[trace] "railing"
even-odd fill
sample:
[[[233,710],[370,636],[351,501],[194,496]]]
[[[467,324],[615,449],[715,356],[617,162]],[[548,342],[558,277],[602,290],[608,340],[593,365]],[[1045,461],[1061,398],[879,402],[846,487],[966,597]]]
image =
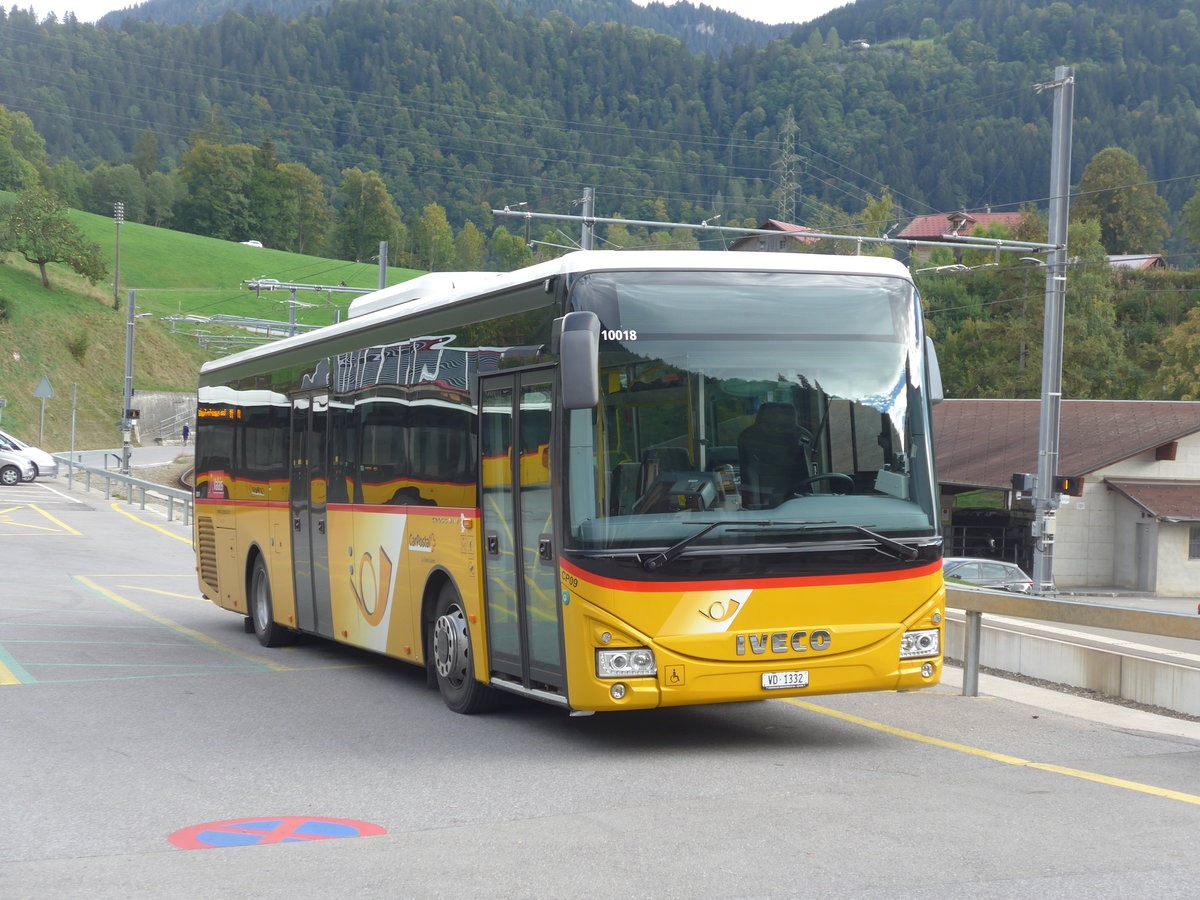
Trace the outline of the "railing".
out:
[[[161,502],[165,507],[168,521],[174,521],[177,508],[180,512],[182,524],[187,525],[191,523],[194,507],[194,498],[191,492],[135,478],[116,471],[88,466],[72,459],[69,454],[54,454],[61,464],[67,466],[68,489],[73,491],[77,486],[76,471],[84,473],[82,483],[85,490],[91,492],[93,479],[102,481],[106,501],[112,498],[114,484],[124,485],[127,503],[132,506],[137,501],[142,509],[146,508],[148,499]]]
[[[1054,599],[1017,593],[947,585],[946,607],[964,610],[966,614],[963,660],[963,696],[977,696],[980,660],[980,645],[983,613],[1117,630],[1135,633],[1187,638],[1200,640],[1200,616],[1194,616]]]

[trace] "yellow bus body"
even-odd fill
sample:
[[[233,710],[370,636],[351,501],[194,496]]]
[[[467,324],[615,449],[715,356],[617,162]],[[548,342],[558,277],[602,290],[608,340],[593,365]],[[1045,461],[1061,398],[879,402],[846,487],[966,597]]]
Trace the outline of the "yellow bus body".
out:
[[[703,583],[692,586],[663,586],[595,578],[566,563],[561,568],[571,706],[578,709],[644,708],[860,691],[917,689],[937,683],[942,657],[899,660],[900,635],[908,629],[939,629],[945,609],[940,563],[927,567],[918,575],[856,576],[839,580],[827,577]],[[615,701],[609,692],[613,681],[595,677],[594,649],[647,646],[655,652],[658,672],[656,679],[628,679],[624,698]],[[808,670],[809,687],[792,690],[763,690],[762,673]],[[806,637],[814,631],[829,632],[829,649],[814,651]],[[932,677],[921,674],[926,663],[935,666]],[[736,635],[744,636],[740,655]],[[896,609],[908,611],[897,621]]]
[[[599,578],[565,562],[559,565],[569,707],[582,711],[633,709],[865,691],[918,689],[938,683],[942,657],[900,660],[898,643],[904,630],[941,629],[945,597],[940,565],[932,564],[913,573],[727,581],[671,585]],[[460,592],[471,629],[476,679],[488,682],[486,609],[482,597],[478,509],[435,507],[371,507],[345,504],[328,507],[329,570],[335,640],[417,664],[425,664],[421,635],[421,601],[433,572],[448,574]],[[207,594],[221,607],[244,614],[245,561],[257,546],[269,561],[276,621],[294,628],[296,620],[288,507],[284,504],[247,501],[203,501],[200,514],[217,522],[217,583],[201,578]],[[657,676],[624,680],[625,696],[614,700],[611,680],[597,677],[594,659],[597,648],[650,647],[656,655]],[[762,673],[808,671],[807,688],[764,691]],[[828,633],[828,649],[815,649],[809,637],[814,631]],[[258,487],[245,484],[234,493],[258,496]]]

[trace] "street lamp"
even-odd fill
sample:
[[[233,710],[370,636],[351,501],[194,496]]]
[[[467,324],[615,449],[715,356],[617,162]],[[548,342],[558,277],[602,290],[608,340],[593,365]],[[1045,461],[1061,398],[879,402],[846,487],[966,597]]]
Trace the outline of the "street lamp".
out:
[[[125,361],[125,373],[121,424],[122,438],[122,455],[121,472],[127,476],[130,472],[131,438],[133,412],[131,408],[133,393],[134,324],[136,318],[147,317],[149,313],[136,314],[135,307],[136,291],[130,290],[127,297],[127,319]]]

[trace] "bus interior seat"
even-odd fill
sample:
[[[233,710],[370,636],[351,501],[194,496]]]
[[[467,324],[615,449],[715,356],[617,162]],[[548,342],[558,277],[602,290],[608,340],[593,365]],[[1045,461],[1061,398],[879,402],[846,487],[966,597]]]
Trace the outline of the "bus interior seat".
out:
[[[776,504],[784,498],[784,494],[810,473],[808,450],[812,441],[811,434],[797,423],[795,411],[790,403],[766,402],[760,407],[755,422],[743,431],[738,440],[741,482],[744,498],[748,506],[760,506],[767,503]]]
[[[617,464],[614,468],[612,474],[610,495],[611,499],[610,506],[611,514],[618,515],[631,513],[635,503],[641,491],[640,486],[642,467],[641,463],[626,461]]]

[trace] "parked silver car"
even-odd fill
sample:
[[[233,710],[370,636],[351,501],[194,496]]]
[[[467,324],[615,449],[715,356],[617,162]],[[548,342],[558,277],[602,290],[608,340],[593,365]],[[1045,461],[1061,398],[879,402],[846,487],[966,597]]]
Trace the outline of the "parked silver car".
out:
[[[0,429],[0,449],[5,449],[22,453],[32,461],[34,468],[33,479],[40,476],[51,477],[56,477],[59,469],[59,463],[52,455],[40,449],[27,444],[18,438]]]
[[[1031,593],[1033,589],[1032,579],[1015,564],[997,560],[978,558],[944,558],[943,563],[944,577],[949,581],[955,581],[982,587],[1001,589],[1014,592]]]
[[[23,481],[32,481],[36,475],[36,470],[34,464],[30,458],[20,451],[0,448],[0,485],[11,486],[18,484]]]

